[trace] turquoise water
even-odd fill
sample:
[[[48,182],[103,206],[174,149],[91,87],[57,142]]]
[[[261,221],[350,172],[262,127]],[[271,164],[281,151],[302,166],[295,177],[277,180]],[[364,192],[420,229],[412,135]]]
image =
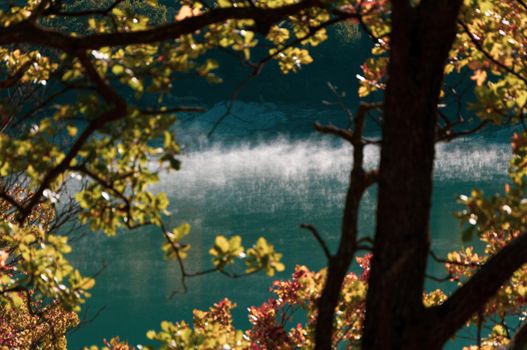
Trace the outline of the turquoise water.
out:
[[[180,172],[163,178],[158,189],[167,192],[173,200],[174,214],[169,220],[175,225],[186,221],[192,225],[193,253],[187,263],[193,269],[198,270],[210,267],[206,252],[216,233],[241,234],[248,243],[264,234],[279,250],[285,252],[284,260],[288,267],[286,272],[278,277],[285,278],[292,270],[295,264],[305,264],[312,268],[322,268],[324,261],[322,253],[309,234],[298,229],[299,223],[314,223],[333,247],[337,241],[342,204],[348,176],[350,150],[347,145],[332,145],[321,139],[312,138],[304,141],[292,141],[281,139],[252,146],[225,148],[219,146],[189,154],[183,158],[184,167]],[[100,235],[90,235],[77,242],[75,262],[84,271],[95,271],[106,262],[107,268],[99,277],[92,299],[88,303],[91,318],[98,308],[105,307],[94,321],[83,326],[70,337],[73,348],[104,338],[119,335],[133,342],[145,342],[144,331],[157,327],[161,320],[191,319],[192,308],[205,308],[225,296],[239,303],[235,315],[239,326],[247,326],[246,311],[247,306],[264,302],[268,296],[267,289],[273,279],[260,275],[234,280],[215,275],[189,280],[189,293],[169,297],[173,290],[181,290],[178,273],[174,263],[163,261],[159,247],[162,242],[161,234],[151,229],[124,233],[115,238],[106,238]],[[438,253],[444,254],[460,245],[460,230],[451,213],[458,208],[455,202],[456,194],[469,192],[475,183],[489,191],[498,190],[506,168],[509,151],[507,144],[495,143],[489,144],[484,139],[439,146],[432,218],[433,246]],[[364,235],[373,232],[375,195],[373,190],[366,194],[362,205],[361,225]],[[377,158],[376,149],[367,149],[367,163],[373,166]]]
[[[333,248],[337,243],[342,207],[351,161],[350,146],[311,133],[311,125],[314,119],[344,125],[347,121],[336,108],[324,105],[321,101],[332,97],[325,83],[331,81],[351,92],[356,90],[355,74],[359,72],[358,65],[366,55],[369,43],[363,40],[352,45],[335,41],[323,47],[315,55],[315,64],[292,78],[283,78],[271,67],[267,75],[249,85],[229,116],[210,140],[198,141],[223,112],[232,86],[244,73],[238,70],[227,71],[229,78],[224,86],[209,87],[198,84],[188,87],[177,87],[186,94],[185,100],[205,104],[210,111],[200,116],[182,116],[182,122],[176,131],[184,147],[181,172],[164,175],[156,190],[166,192],[172,200],[173,214],[169,220],[171,226],[189,222],[192,227],[190,242],[194,248],[186,264],[195,271],[211,267],[207,252],[216,234],[241,234],[248,247],[262,234],[282,252],[288,269],[276,278],[287,278],[296,264],[304,264],[316,270],[324,266],[323,254],[311,236],[297,227],[302,223],[314,223]],[[260,274],[234,281],[218,274],[188,280],[189,293],[169,297],[173,291],[182,290],[176,264],[162,260],[160,246],[163,241],[161,234],[153,229],[142,229],[131,232],[123,232],[113,239],[92,233],[75,242],[73,261],[85,273],[96,273],[103,265],[107,267],[98,277],[93,296],[86,305],[83,325],[69,337],[72,350],[118,335],[134,343],[146,343],[146,330],[157,329],[162,320],[190,320],[194,308],[206,309],[214,302],[227,297],[239,304],[234,314],[237,326],[247,327],[246,310],[248,306],[260,304],[269,297],[268,288],[273,279]],[[510,151],[508,141],[509,131],[488,132],[476,138],[460,140],[448,145],[438,145],[431,229],[434,249],[440,255],[460,246],[460,229],[452,214],[458,207],[455,202],[457,195],[469,192],[476,185],[490,192],[502,189]],[[361,232],[366,235],[374,232],[375,187],[365,195],[361,210]],[[378,159],[378,148],[366,148],[367,167],[374,167]],[[431,265],[431,271],[441,275],[441,270]],[[348,100],[351,106],[358,101],[351,96]],[[453,349],[460,347],[458,342],[449,347]],[[376,133],[372,125],[369,132]]]

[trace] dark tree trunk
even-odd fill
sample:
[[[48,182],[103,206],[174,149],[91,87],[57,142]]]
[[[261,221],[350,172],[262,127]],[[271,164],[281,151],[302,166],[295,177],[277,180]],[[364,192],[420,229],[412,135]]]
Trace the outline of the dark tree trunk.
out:
[[[461,0],[423,0],[416,8],[403,0],[393,0],[392,5],[393,11],[388,85],[385,94],[383,134],[380,169],[376,235],[374,245],[374,255],[367,299],[366,317],[363,336],[363,349],[440,349],[442,344],[432,342],[433,327],[427,327],[422,299],[427,257],[429,250],[429,214],[431,203],[434,148],[437,108],[445,63],[456,33],[456,22]]]

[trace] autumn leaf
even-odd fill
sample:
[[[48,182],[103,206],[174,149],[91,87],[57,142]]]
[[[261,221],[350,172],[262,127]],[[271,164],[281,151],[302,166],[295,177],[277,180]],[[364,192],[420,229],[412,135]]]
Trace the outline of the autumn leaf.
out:
[[[193,17],[197,15],[201,14],[201,12],[199,8],[193,8],[187,5],[183,5],[180,9],[178,13],[175,18],[176,21],[181,21],[187,18]]]
[[[473,80],[475,81],[477,86],[482,86],[485,81],[486,81],[487,77],[487,72],[483,70],[476,70],[472,76],[471,75],[471,80]]]

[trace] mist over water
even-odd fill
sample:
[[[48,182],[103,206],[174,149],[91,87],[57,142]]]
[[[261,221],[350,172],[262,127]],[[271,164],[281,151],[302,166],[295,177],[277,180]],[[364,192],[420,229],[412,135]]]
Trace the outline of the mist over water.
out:
[[[270,141],[265,141],[253,146],[246,143],[235,145],[216,145],[197,151],[191,151],[181,156],[183,166],[181,170],[162,177],[158,188],[165,191],[176,187],[179,196],[211,189],[217,189],[232,185],[239,185],[239,181],[246,181],[255,184],[266,182],[275,182],[284,186],[284,190],[297,191],[303,189],[302,185],[314,179],[326,182],[336,182],[341,185],[346,185],[352,164],[352,147],[346,143],[331,143],[318,137],[312,137],[306,140],[289,140],[283,137]],[[477,140],[464,139],[448,144],[439,144],[436,148],[436,156],[434,176],[436,181],[465,180],[468,176],[472,180],[491,180],[497,176],[502,176],[506,173],[511,152],[509,143],[483,143]],[[377,167],[379,159],[379,148],[375,146],[367,146],[365,150],[365,168],[370,169]],[[293,184],[298,184],[301,188],[295,188]]]

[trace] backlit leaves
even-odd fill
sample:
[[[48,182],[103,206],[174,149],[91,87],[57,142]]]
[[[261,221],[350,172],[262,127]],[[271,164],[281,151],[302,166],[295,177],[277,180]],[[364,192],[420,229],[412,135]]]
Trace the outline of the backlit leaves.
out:
[[[266,239],[261,236],[252,247],[246,250],[242,245],[242,240],[240,236],[236,235],[229,238],[220,235],[215,238],[215,242],[209,253],[213,257],[212,261],[215,267],[219,270],[223,270],[228,265],[234,264],[238,260],[244,261],[246,266],[245,274],[251,274],[260,271],[264,271],[267,275],[272,276],[277,272],[283,272],[285,267],[281,260],[282,254],[276,252],[273,246],[267,243]]]
[[[265,238],[261,237],[257,240],[255,245],[247,250],[247,259],[246,263],[247,267],[247,272],[253,272],[262,269],[266,272],[267,275],[272,276],[277,272],[284,271],[285,267],[283,263],[280,260],[283,254],[275,252],[274,246],[268,243]]]
[[[163,243],[162,248],[161,248],[165,255],[165,258],[170,259],[176,260],[181,259],[185,259],[191,247],[191,244],[184,244],[179,242],[184,238],[190,233],[190,225],[184,224],[176,228],[166,234],[167,241]]]
[[[209,254],[213,256],[213,264],[219,268],[223,268],[225,265],[232,264],[236,258],[240,257],[244,253],[244,249],[242,245],[241,246],[242,241],[240,236],[234,236],[228,239],[224,236],[221,235],[216,237],[214,246],[209,250]]]

